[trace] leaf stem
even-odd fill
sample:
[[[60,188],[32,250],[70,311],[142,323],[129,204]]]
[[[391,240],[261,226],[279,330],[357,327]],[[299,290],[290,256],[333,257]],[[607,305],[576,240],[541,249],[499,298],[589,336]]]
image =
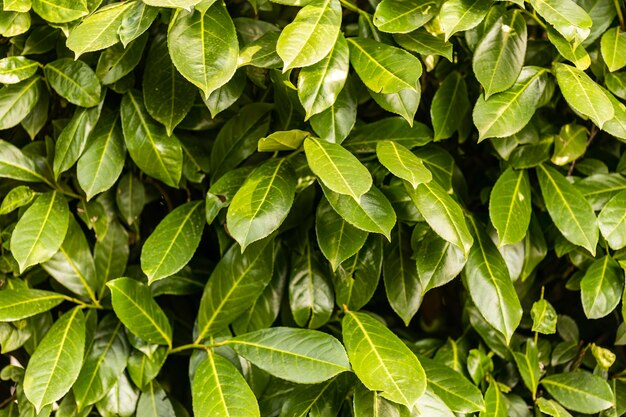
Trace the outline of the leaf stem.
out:
[[[626,24],[625,26],[624,16],[621,7],[620,0],[613,0],[617,14],[620,27],[623,31],[626,30]]]
[[[366,14],[368,13],[364,11],[354,4],[346,0],[340,0],[340,3],[347,9],[360,14]],[[614,0],[616,1],[618,0]]]
[[[194,342],[194,343],[182,345],[172,348],[169,350],[168,354],[179,353],[188,350],[197,349],[201,349],[207,351],[213,348],[223,346],[227,344],[227,340],[222,342],[218,342],[209,344],[203,344]]]
[[[92,299],[93,303],[87,303],[79,299],[73,297],[67,296],[64,295],[63,298],[67,301],[69,301],[76,304],[81,308],[103,309],[102,305],[96,299]]]

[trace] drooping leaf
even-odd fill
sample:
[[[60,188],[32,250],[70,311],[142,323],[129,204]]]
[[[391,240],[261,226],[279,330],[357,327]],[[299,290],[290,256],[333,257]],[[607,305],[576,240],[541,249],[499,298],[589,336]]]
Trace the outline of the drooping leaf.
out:
[[[434,231],[429,231],[421,241],[415,253],[416,266],[423,293],[431,289],[444,285],[452,280],[460,274],[466,262],[466,258],[463,253],[463,250],[443,239]]]
[[[589,36],[593,21],[584,9],[571,0],[532,0],[530,3],[536,11],[564,37],[569,41],[574,43],[579,44]]]
[[[422,183],[428,183],[432,179],[432,175],[428,169],[424,166],[423,162],[405,147],[392,141],[379,141],[376,150],[379,161],[394,175],[407,181],[415,188]]]
[[[107,283],[112,295],[112,302],[115,313],[122,323],[134,334],[142,339],[152,343],[163,344],[171,346],[172,342],[172,330],[166,315],[152,297],[149,288],[144,284],[136,280],[129,278],[119,278]]]
[[[390,400],[412,408],[424,392],[426,388],[426,375],[420,363],[413,353],[388,329],[381,323],[365,313],[347,311],[342,321],[342,329],[343,339],[353,371],[368,389],[380,391],[382,396]]]
[[[535,396],[541,374],[541,370],[539,360],[539,355],[536,343],[530,339],[526,341],[524,352],[513,352],[514,359],[524,383],[534,397]]]
[[[613,311],[619,302],[624,288],[624,272],[617,262],[609,255],[605,255],[604,257],[596,260],[588,267],[580,283],[581,296],[583,308],[585,313],[588,318],[595,319],[603,317]]]
[[[525,170],[515,170],[509,167],[499,178],[492,190],[489,205],[490,218],[498,233],[500,247],[509,244],[514,244],[522,240],[526,234],[530,223],[531,211],[531,194],[530,181]]]
[[[445,35],[445,40],[448,41],[452,35],[458,32],[468,30],[477,26],[485,17],[492,2],[491,0],[448,0],[443,5],[439,13],[441,26]]]
[[[179,271],[187,264],[194,254],[200,242],[205,223],[203,201],[194,201],[179,206],[165,217],[148,238],[144,244],[141,255],[141,268],[147,276],[149,284],[174,274]]]
[[[613,400],[613,394],[607,382],[601,378],[584,371],[576,371],[551,375],[542,379],[541,383],[544,387],[561,405],[570,410],[588,414],[596,413],[611,407]]]

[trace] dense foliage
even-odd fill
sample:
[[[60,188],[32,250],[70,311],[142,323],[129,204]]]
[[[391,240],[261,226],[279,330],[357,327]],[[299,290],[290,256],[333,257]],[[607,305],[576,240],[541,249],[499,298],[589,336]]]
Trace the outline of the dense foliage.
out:
[[[2,416],[59,416],[340,417],[565,416],[588,414],[616,417],[626,413],[625,303],[626,233],[626,37],[621,0],[267,0],[131,0],[4,0],[0,18],[0,135],[0,342],[2,353]]]

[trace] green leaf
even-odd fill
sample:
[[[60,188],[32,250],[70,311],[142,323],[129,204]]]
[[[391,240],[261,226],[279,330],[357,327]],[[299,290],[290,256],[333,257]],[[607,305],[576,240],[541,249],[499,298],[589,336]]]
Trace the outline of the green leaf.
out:
[[[492,379],[485,393],[485,410],[480,413],[480,417],[504,417],[508,416],[508,407],[506,398],[500,390],[496,381]]]
[[[355,417],[375,417],[379,416],[394,417],[408,417],[411,415],[409,409],[402,405],[390,401],[381,396],[379,392],[375,391],[371,391],[361,384],[360,383],[355,386],[353,401]]]
[[[113,84],[120,80],[125,76],[132,72],[141,60],[148,38],[147,34],[140,37],[136,40],[128,44],[126,47],[119,43],[109,48],[100,55],[96,69],[96,74],[100,80],[105,85]]]
[[[417,53],[425,55],[440,55],[452,62],[452,56],[453,48],[451,43],[449,43],[438,37],[433,35],[423,28],[420,28],[410,33],[394,35],[394,39],[399,45],[408,50]]]
[[[99,9],[94,13],[85,18],[78,26],[71,31],[66,44],[68,48],[74,52],[76,58],[85,53],[105,49],[117,43],[119,39],[117,32],[125,13],[132,4],[132,2],[123,2],[121,3],[115,3]]]
[[[530,223],[531,211],[531,191],[528,173],[524,170],[516,170],[509,168],[503,172],[492,189],[489,204],[489,211],[491,220],[498,233],[499,242],[499,246],[514,244],[522,240],[526,234]]]
[[[579,70],[586,70],[591,64],[591,59],[585,48],[581,45],[576,45],[570,42],[550,27],[546,27],[546,32],[550,41],[557,49],[562,56],[574,64]]]
[[[116,196],[116,203],[123,220],[129,225],[134,224],[142,212],[146,202],[146,194],[144,185],[138,178],[131,174],[125,174],[118,182]]]
[[[193,379],[192,392],[194,414],[198,416],[233,417],[259,417],[260,413],[258,404],[253,391],[239,372],[231,362],[223,357],[208,350],[207,358],[197,368]]]
[[[86,147],[91,133],[96,125],[101,113],[101,105],[87,109],[83,108],[77,108],[72,118],[61,132],[55,144],[55,148],[53,164],[54,178],[58,179],[60,174],[70,169],[79,159]]]
[[[468,253],[473,244],[473,240],[466,223],[462,208],[438,183],[432,181],[429,183],[421,183],[414,191],[407,187],[409,194],[415,205],[426,221],[435,232],[445,240],[460,248],[464,254]]]
[[[157,7],[180,8],[186,9],[190,10],[192,6],[194,6],[201,2],[200,0],[142,0],[147,4],[151,6]]]
[[[273,241],[262,240],[248,247],[246,251],[242,253],[238,245],[233,245],[220,260],[210,276],[203,293],[198,314],[198,342],[224,328],[248,308],[263,291],[268,284],[272,276],[273,264]]]
[[[382,140],[389,140],[395,142],[408,148],[413,148],[417,146],[422,146],[432,141],[432,131],[424,124],[415,121],[412,127],[399,117],[388,117],[380,120],[376,122],[357,127],[353,130],[350,136],[344,143],[344,147],[354,153],[358,154],[375,152],[378,142]]]
[[[386,246],[383,263],[383,276],[387,298],[392,308],[404,322],[407,327],[421,305],[423,292],[415,264],[415,261],[411,259],[412,252],[408,241],[409,236],[400,225],[393,236],[390,245]]]
[[[141,395],[137,403],[136,414],[137,417],[176,417],[175,411],[171,402],[166,393],[157,381],[151,381],[142,391]]]
[[[613,197],[609,201],[598,215],[598,224],[600,231],[607,242],[612,249],[617,250],[621,249],[626,246],[626,215],[623,209],[626,203],[626,191],[621,191]]]
[[[341,144],[350,133],[356,122],[357,110],[357,99],[354,85],[354,81],[349,78],[346,84],[337,97],[336,101],[330,107],[318,114],[311,116],[310,123],[313,130],[322,140],[333,143]]]
[[[124,139],[130,155],[139,168],[147,174],[162,181],[169,186],[177,187],[182,173],[182,150],[179,140],[174,136],[167,136],[164,128],[154,122],[146,112],[141,95],[136,90],[132,90],[123,97],[121,105],[121,116]]]
[[[331,52],[339,34],[341,22],[341,6],[338,0],[316,0],[309,3],[298,12],[294,21],[285,27],[279,36],[276,48],[278,54],[284,63],[283,71],[293,68],[310,66],[320,61]]]
[[[70,58],[62,58],[47,64],[44,68],[45,75],[52,88],[61,96],[76,105],[84,107],[91,107],[95,106],[100,102],[101,88],[100,82],[92,69],[87,64],[80,60],[75,61]]]
[[[107,393],[103,399],[99,401],[96,405],[98,412],[105,416],[111,417],[116,416],[128,417],[132,416],[135,411],[139,395],[136,389],[129,380],[125,373],[121,373],[120,377],[111,390]]]
[[[465,378],[462,374],[443,364],[435,360],[423,357],[420,357],[420,361],[426,373],[429,388],[444,401],[447,406],[454,412],[466,414],[485,410],[485,405],[480,390]]]
[[[560,405],[556,401],[548,399],[541,397],[543,398],[538,398],[536,403],[538,407],[541,412],[550,416],[557,417],[572,417],[572,415]]]
[[[354,226],[364,231],[383,234],[389,241],[391,238],[391,231],[396,223],[396,215],[390,202],[380,190],[374,186],[365,194],[360,197],[358,201],[351,197],[346,195],[336,193],[323,186],[322,187],[324,194],[335,211],[349,223]]]
[[[12,212],[17,209],[25,206],[30,204],[34,200],[37,195],[37,193],[30,189],[28,186],[22,185],[11,189],[6,195],[2,201],[2,203],[0,206],[0,215],[5,215]]]
[[[165,217],[147,239],[142,249],[141,256],[141,266],[148,279],[149,284],[174,274],[182,269],[192,258],[200,242],[205,223],[203,201],[194,201],[179,206]]]
[[[22,288],[18,289],[5,289],[0,292],[0,322],[11,322],[24,319],[47,311],[53,308],[62,302],[66,297],[62,295],[54,292],[34,289]]]
[[[386,94],[397,93],[405,89],[418,90],[422,69],[420,61],[408,52],[370,39],[362,38],[349,38],[348,42],[350,49],[350,62],[364,84],[373,92]]]
[[[165,126],[167,134],[171,136],[173,130],[184,118],[193,106],[194,101],[190,98],[197,94],[195,87],[182,77],[173,64],[168,54],[165,36],[154,39],[147,55],[143,81],[143,95],[146,108],[149,114],[156,120]]]
[[[377,5],[374,15],[373,22],[380,31],[392,33],[407,33],[419,28],[428,22],[437,14],[440,4],[439,0],[431,0],[424,2],[413,0],[404,1],[392,0],[384,0]]]
[[[341,263],[357,253],[365,243],[368,235],[368,233],[353,226],[340,216],[332,207],[326,198],[322,198],[317,207],[316,214],[316,233],[318,245],[321,251],[330,263],[334,272]]]
[[[101,118],[89,138],[89,145],[78,161],[77,168],[77,178],[89,201],[95,195],[111,188],[120,176],[123,168],[126,154],[126,149],[118,115],[109,114]]]
[[[573,110],[590,118],[599,128],[603,127],[604,123],[612,119],[614,115],[614,110],[611,102],[604,91],[587,74],[580,70],[565,64],[558,63],[554,65],[557,81],[563,95],[567,102]]]
[[[518,132],[527,125],[539,104],[545,89],[547,88],[547,70],[536,67],[524,67],[514,85],[506,91],[492,95],[487,101],[482,94],[478,99],[473,111],[473,120],[480,133],[479,141],[491,137],[505,137],[510,136]]]
[[[518,297],[513,286],[507,266],[502,256],[484,230],[471,216],[470,221],[476,241],[470,250],[467,263],[464,270],[464,275],[467,289],[474,303],[486,321],[503,335],[508,343],[519,324],[522,317],[522,308]]]
[[[460,274],[466,262],[466,259],[461,249],[443,239],[441,239],[437,233],[431,230],[425,236],[416,249],[415,256],[417,270],[423,293],[425,293],[429,290],[446,284],[451,281]]]
[[[257,39],[254,40],[248,43],[240,49],[238,61],[238,67],[252,66],[262,68],[279,68],[284,64],[276,51],[276,46],[280,33],[272,30],[270,30]]]
[[[133,40],[137,38],[147,30],[158,15],[159,9],[154,7],[148,6],[144,1],[135,1],[130,4],[128,8],[124,13],[120,24],[117,30],[121,42],[125,47]]]
[[[55,191],[41,194],[20,218],[11,236],[11,251],[19,264],[21,273],[28,267],[48,260],[55,254],[62,244],[69,225],[69,210],[66,201],[62,195]]]
[[[125,270],[129,255],[129,239],[128,234],[124,228],[117,222],[114,221],[110,223],[106,233],[102,239],[96,242],[94,249],[94,259],[96,274],[102,282],[106,282],[110,280],[123,275]]]
[[[433,98],[430,110],[434,133],[434,140],[436,141],[449,138],[460,128],[470,107],[467,91],[467,86],[464,78],[460,73],[455,71],[448,75],[437,90]]]
[[[514,359],[517,365],[518,369],[524,383],[534,397],[536,393],[539,381],[541,375],[541,371],[537,346],[534,341],[528,338],[525,348],[525,352],[513,352]]]
[[[535,10],[567,40],[575,44],[579,44],[588,37],[593,23],[590,17],[584,9],[571,0],[531,0],[530,3]]]
[[[567,240],[588,250],[594,256],[598,239],[598,231],[597,220],[591,206],[580,192],[571,184],[556,170],[545,165],[538,165],[537,173],[541,190],[548,212],[554,223]]]
[[[242,335],[229,340],[228,344],[240,355],[262,369],[276,377],[301,384],[313,384],[325,381],[342,372],[351,370],[345,350],[339,341],[333,337],[324,333],[313,330],[282,327],[269,328]]]
[[[73,216],[69,215],[69,225],[63,243],[54,256],[41,265],[51,276],[61,284],[73,292],[81,296],[90,298],[92,301],[96,299],[96,294],[101,288],[104,281],[96,275],[94,261],[86,238],[80,226]]]
[[[214,117],[231,106],[240,98],[243,93],[247,83],[247,79],[243,70],[236,72],[234,76],[225,84],[212,92],[208,99],[204,101],[210,112],[212,117]]]
[[[177,10],[170,24],[167,37],[169,51],[172,61],[180,73],[188,80],[202,90],[205,98],[232,78],[237,67],[238,43],[234,25],[223,2],[216,2],[207,10],[193,13],[181,10]]]
[[[22,56],[13,56],[0,59],[0,83],[7,84],[15,84],[29,78],[35,74],[39,66],[38,62],[26,58]]]
[[[380,322],[364,313],[347,311],[342,321],[342,329],[343,340],[353,369],[357,376],[368,389],[378,391],[385,398],[412,408],[425,391],[426,387],[426,375],[419,361],[403,342]]]
[[[392,141],[387,140],[378,142],[376,150],[377,156],[380,162],[394,175],[409,182],[415,188],[422,183],[429,183],[433,176],[420,159],[416,157],[413,153],[403,146]]]
[[[409,125],[412,125],[418,108],[421,97],[420,86],[416,89],[405,89],[395,93],[385,94],[369,91],[370,95],[379,106],[385,110],[401,116],[406,120]]]
[[[626,57],[619,51],[623,51],[626,47],[626,32],[624,32],[618,27],[614,27],[603,33],[601,41],[601,54],[610,71],[613,72],[618,70],[626,66]]]
[[[129,278],[119,278],[107,283],[107,287],[111,290],[113,308],[117,316],[124,325],[134,334],[138,337],[146,341],[157,344],[172,345],[172,330],[166,315],[153,298],[152,298],[149,287],[139,281]]]
[[[344,36],[340,33],[330,52],[323,59],[316,63],[301,70],[298,76],[298,96],[306,112],[306,119],[325,110],[334,104],[340,92],[344,87],[348,75],[349,65],[349,48]]]
[[[73,387],[73,391],[78,409],[82,409],[99,401],[110,391],[126,367],[129,354],[129,349],[122,324],[112,315],[107,315],[99,324],[94,338],[86,355],[85,361],[78,377]]]
[[[304,144],[304,148],[309,166],[315,175],[331,190],[337,193],[347,195],[357,199],[370,190],[372,186],[372,178],[369,172],[360,162],[356,157],[340,145],[331,143],[313,138],[306,138]]]
[[[588,414],[596,413],[606,409],[613,405],[613,395],[609,385],[606,381],[599,377],[583,371],[576,371],[551,375],[542,379],[541,383],[548,392],[552,396],[567,409],[578,412]]]
[[[33,77],[15,84],[5,85],[0,91],[0,130],[8,129],[17,125],[28,116],[28,115],[35,107],[42,94],[43,86],[41,77]]]
[[[266,237],[275,231],[280,226],[287,216],[293,203],[297,182],[294,170],[286,159],[272,159],[263,164],[250,173],[241,187],[234,196],[227,213],[227,226],[230,234],[240,245],[243,252],[249,244]]]
[[[42,182],[49,183],[46,179],[40,172],[39,168],[32,159],[18,148],[10,143],[0,139],[0,177],[14,179],[19,181],[32,182]]]
[[[531,315],[533,322],[532,331],[544,334],[552,334],[556,333],[557,319],[557,314],[553,306],[545,299],[542,299],[532,304]]]
[[[478,80],[485,90],[485,98],[488,99],[492,94],[504,91],[513,86],[521,72],[526,51],[527,33],[526,22],[520,10],[512,10],[496,21],[484,35],[477,45],[473,55],[473,70]]]
[[[54,324],[46,334],[31,357],[25,373],[23,387],[25,395],[34,406],[38,412],[45,406],[58,400],[69,391],[79,375],[82,364],[85,344],[85,319],[80,307],[76,307],[66,313],[58,320]]]
[[[448,0],[443,5],[439,13],[440,23],[442,29],[445,34],[445,40],[448,41],[452,35],[458,32],[465,31],[473,28],[480,24],[486,15],[492,3],[492,0]]]
[[[32,7],[35,12],[45,20],[52,23],[63,23],[75,20],[87,15],[89,11],[86,0],[55,0],[53,3],[45,0],[32,0]]]
[[[555,141],[555,146],[551,161],[557,165],[565,165],[577,159],[583,155],[587,149],[588,133],[587,129],[585,127],[575,124],[567,124],[562,127]]]
[[[580,282],[581,298],[584,311],[586,316],[591,319],[596,319],[604,317],[613,311],[620,301],[624,287],[624,272],[617,262],[609,255],[608,255],[594,261],[588,268]]]
[[[292,151],[299,148],[307,137],[312,136],[309,132],[296,129],[286,131],[277,131],[263,138],[259,139],[258,146],[258,152]]]

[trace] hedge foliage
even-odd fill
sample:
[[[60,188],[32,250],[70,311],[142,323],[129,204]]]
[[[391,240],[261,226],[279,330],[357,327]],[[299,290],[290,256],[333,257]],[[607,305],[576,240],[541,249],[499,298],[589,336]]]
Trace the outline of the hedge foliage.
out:
[[[0,17],[0,178],[0,339],[4,385],[1,416],[244,417],[451,417],[459,415],[490,417],[570,416],[584,414],[618,417],[626,412],[624,269],[626,265],[626,40],[622,0],[228,0],[4,0]]]

